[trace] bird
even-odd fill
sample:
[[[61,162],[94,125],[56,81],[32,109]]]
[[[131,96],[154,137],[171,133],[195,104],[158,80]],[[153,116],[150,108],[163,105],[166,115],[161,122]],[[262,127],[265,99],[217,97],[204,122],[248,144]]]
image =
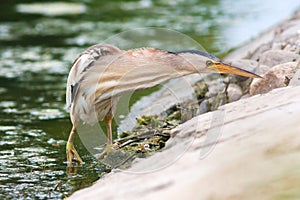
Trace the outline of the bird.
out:
[[[93,125],[104,119],[107,131],[107,150],[113,144],[112,133],[112,122],[118,101],[121,95],[131,92],[145,89],[153,87],[171,79],[197,73],[210,73],[214,72],[221,73],[229,73],[252,78],[261,78],[259,75],[225,63],[221,60],[213,55],[203,51],[195,50],[170,51],[148,47],[125,50],[120,49],[114,45],[101,43],[94,45],[88,48],[77,57],[73,63],[68,76],[66,90],[66,106],[70,113],[70,118],[73,125],[66,145],[67,164],[71,166],[74,159],[79,163],[83,162],[75,148],[73,143],[79,123]]]

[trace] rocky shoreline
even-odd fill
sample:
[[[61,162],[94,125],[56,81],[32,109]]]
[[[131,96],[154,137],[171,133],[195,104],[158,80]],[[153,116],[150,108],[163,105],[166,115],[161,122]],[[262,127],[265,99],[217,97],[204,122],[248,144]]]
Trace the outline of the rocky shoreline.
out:
[[[205,93],[205,98],[197,108],[199,115],[171,130],[171,137],[163,151],[157,153],[146,159],[137,159],[127,171],[114,170],[92,186],[74,193],[69,199],[135,199],[261,199],[300,198],[299,188],[300,172],[300,142],[299,138],[300,128],[299,122],[300,116],[300,10],[289,19],[227,56],[225,60],[237,66],[259,74],[265,78],[252,81],[252,80],[234,76],[230,76],[221,80],[223,85],[227,80],[225,101],[214,108],[204,106],[213,99],[209,97],[217,97],[218,91],[214,95]],[[194,98],[194,90],[182,90],[175,86],[179,83],[170,81],[168,86],[148,97],[144,98],[133,107],[132,116],[153,115],[161,114],[162,110],[150,106],[161,104],[167,109],[176,104],[189,101]],[[196,75],[185,78],[184,82],[195,86],[203,77]],[[120,126],[122,130],[133,125],[125,119],[124,123]],[[174,96],[167,95],[170,89],[176,92]],[[212,88],[214,84],[212,83],[207,87]],[[215,111],[204,113],[211,110]]]

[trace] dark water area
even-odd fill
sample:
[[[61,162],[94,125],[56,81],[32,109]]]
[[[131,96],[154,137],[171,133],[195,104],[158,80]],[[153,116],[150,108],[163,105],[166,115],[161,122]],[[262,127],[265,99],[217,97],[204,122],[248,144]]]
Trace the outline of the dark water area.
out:
[[[130,1],[100,1],[96,0],[70,1],[1,0],[0,13],[0,199],[61,199],[66,197],[76,190],[90,185],[108,170],[96,161],[93,156],[85,148],[77,137],[75,143],[77,149],[85,162],[84,165],[75,169],[76,173],[67,173],[66,166],[65,146],[71,126],[68,113],[64,110],[65,102],[65,86],[69,69],[76,56],[88,46],[99,43],[116,34],[136,28],[149,27],[165,28],[177,31],[187,35],[199,43],[208,51],[220,56],[224,55],[231,49],[255,36],[261,31],[287,17],[300,5],[297,0],[281,1],[247,1],[235,2],[227,0],[190,0],[160,1],[152,0]],[[174,41],[174,48],[180,48],[181,43]]]

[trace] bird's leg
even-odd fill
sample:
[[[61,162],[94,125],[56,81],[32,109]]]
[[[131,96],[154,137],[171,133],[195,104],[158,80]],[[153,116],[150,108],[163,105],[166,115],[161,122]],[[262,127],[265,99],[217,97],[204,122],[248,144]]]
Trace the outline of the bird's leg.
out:
[[[111,148],[113,143],[112,140],[112,121],[113,117],[110,115],[108,116],[106,116],[105,119],[106,126],[107,132],[107,144],[105,149],[97,158],[97,159],[101,159],[106,155],[107,155],[108,152]]]
[[[74,157],[75,156],[78,162],[81,163],[83,162],[76,150],[73,143],[74,137],[76,133],[76,129],[74,125],[73,126],[69,136],[68,141],[66,145],[66,149],[67,161],[69,166],[72,166],[72,161]]]
[[[113,117],[111,116],[109,116],[105,119],[107,131],[108,143],[108,145],[112,145],[113,142],[111,141],[113,140],[112,137],[112,121]]]

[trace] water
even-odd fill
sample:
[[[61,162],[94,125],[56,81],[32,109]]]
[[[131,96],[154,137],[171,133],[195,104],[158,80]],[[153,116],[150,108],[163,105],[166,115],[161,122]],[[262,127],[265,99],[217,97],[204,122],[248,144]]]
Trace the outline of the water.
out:
[[[50,198],[60,199],[70,195],[74,191],[89,185],[108,170],[96,162],[92,155],[88,153],[77,138],[75,142],[78,150],[86,163],[82,166],[75,169],[76,173],[66,173],[65,146],[71,126],[68,113],[64,111],[65,97],[65,84],[70,65],[77,55],[88,46],[100,42],[117,33],[134,28],[138,28],[147,26],[169,28],[187,34],[202,45],[207,50],[218,55],[224,55],[229,50],[256,35],[260,31],[286,17],[300,4],[297,0],[281,1],[265,1],[251,0],[240,2],[234,2],[227,0],[220,0],[200,1],[195,0],[157,1],[146,0],[136,1],[101,1],[95,0],[73,1],[53,1],[49,4],[43,4],[38,1],[2,0],[0,10],[0,142],[0,199],[46,199]]]

